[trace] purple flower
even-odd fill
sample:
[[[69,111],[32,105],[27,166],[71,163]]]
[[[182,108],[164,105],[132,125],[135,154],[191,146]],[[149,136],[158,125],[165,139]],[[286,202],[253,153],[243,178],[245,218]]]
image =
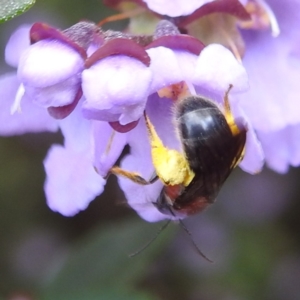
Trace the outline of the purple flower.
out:
[[[114,32],[104,32],[91,23],[78,23],[64,32],[42,24],[35,24],[30,31],[31,45],[27,39],[25,53],[8,45],[6,59],[18,68],[18,77],[5,77],[0,83],[9,83],[9,90],[0,90],[8,101],[0,102],[6,112],[12,104],[13,110],[25,109],[29,117],[25,119],[26,129],[19,129],[23,120],[17,112],[12,118],[12,125],[0,124],[0,130],[6,135],[31,131],[61,129],[65,139],[63,145],[52,145],[44,162],[47,175],[45,190],[49,206],[55,211],[70,216],[85,208],[103,189],[106,177],[118,159],[125,145],[130,145],[130,153],[121,161],[121,167],[125,170],[139,173],[145,180],[150,179],[155,171],[152,160],[150,144],[143,114],[145,110],[165,146],[181,152],[181,145],[174,128],[172,113],[175,101],[179,101],[181,94],[202,95],[214,101],[222,108],[224,104],[224,93],[233,85],[229,96],[231,109],[235,119],[239,119],[248,128],[244,159],[239,165],[245,172],[254,173],[261,171],[265,158],[270,167],[281,172],[286,171],[289,165],[297,166],[300,162],[298,138],[300,115],[297,105],[299,61],[299,36],[296,25],[299,20],[295,1],[288,1],[283,10],[279,1],[270,0],[270,7],[263,1],[255,2],[257,10],[251,10],[254,1],[216,0],[215,1],[179,2],[175,6],[173,2],[163,1],[158,8],[155,1],[147,1],[148,7],[157,13],[175,17],[173,21],[183,29],[195,19],[213,12],[225,12],[241,19],[239,23],[245,45],[245,55],[237,56],[242,47],[236,47],[230,36],[228,45],[236,55],[222,45],[214,43],[207,46],[192,36],[180,34],[176,26],[167,21],[161,21],[153,35],[149,38]],[[126,178],[119,178],[120,185],[126,196],[129,204],[144,219],[151,222],[169,218],[174,219],[179,218],[161,213],[155,205],[164,184],[159,180],[148,186],[139,185]],[[280,27],[281,35],[275,39],[267,32],[257,31],[262,27],[273,27],[273,33],[278,34]],[[16,36],[14,40],[25,41],[21,35]],[[58,120],[50,119],[47,111]],[[48,125],[40,121],[50,120]],[[256,29],[250,33],[249,28]]]
[[[45,24],[38,23],[34,24],[30,30],[30,36],[32,44],[23,52],[18,65],[18,76],[24,87],[25,93],[34,103],[40,106],[48,108],[50,113],[56,118],[64,118],[74,109],[82,95],[81,84],[81,73],[84,68],[84,61],[87,56],[86,51],[91,43],[93,35],[96,29],[94,24],[82,22],[75,25],[64,32],[60,31]]]
[[[80,107],[77,107],[69,117],[59,122],[64,138],[64,145],[54,145],[50,148],[48,153],[44,162],[45,169],[47,176],[44,188],[48,204],[51,209],[60,213],[66,216],[71,216],[86,208],[93,199],[102,192],[105,184],[105,180],[95,172],[93,164],[93,139],[92,122],[81,117]]]
[[[113,40],[109,41],[93,53],[86,62],[86,68],[83,72],[82,77],[82,86],[84,95],[86,100],[83,105],[83,114],[86,118],[112,122],[118,121],[122,126],[138,120],[142,115],[145,108],[147,98],[152,78],[152,74],[148,67],[150,60],[146,52],[142,47],[130,40],[122,38],[118,38]]]
[[[247,71],[251,85],[251,89],[241,97],[241,106],[247,113],[249,120],[256,131],[262,144],[268,166],[278,172],[287,172],[289,165],[296,166],[300,165],[300,146],[297,142],[299,129],[300,119],[299,101],[298,97],[299,91],[300,65],[300,34],[298,28],[300,20],[300,2],[291,0],[283,2],[278,0],[268,0],[268,12],[271,28],[277,37],[272,36],[270,30],[259,31],[255,30],[242,30],[242,34],[246,47],[245,55],[243,59],[243,63]]]
[[[50,116],[47,108],[36,104],[24,89],[25,84],[18,78],[16,73],[11,73],[2,76],[0,79],[0,91],[1,97],[0,106],[1,110],[0,127],[0,134],[5,135],[23,134],[27,132],[56,131],[60,128],[64,136],[64,145],[53,145],[50,149],[44,162],[47,175],[45,185],[45,191],[48,204],[51,209],[67,216],[73,215],[86,208],[89,202],[102,192],[105,180],[95,172],[93,161],[93,147],[94,143],[93,138],[93,122],[82,118],[80,109],[82,101],[69,117],[59,121]],[[32,54],[28,55],[28,51],[36,51],[35,47],[39,42],[30,46],[30,42],[29,35],[30,27],[26,26],[19,29],[12,35],[6,48],[6,61],[12,65],[17,67],[22,55],[28,59]],[[32,57],[33,63],[29,65],[29,69],[32,73],[32,77],[39,75],[42,80],[44,74],[39,74],[40,68],[33,72],[37,62],[47,64],[43,59],[39,60],[45,53],[39,56],[40,51],[37,51],[38,58]],[[47,77],[49,69],[44,72],[45,78],[49,81],[54,80],[53,74]],[[65,93],[58,89],[52,88],[57,95],[64,95]],[[60,48],[60,46],[64,47],[64,43],[58,43]],[[16,111],[11,115],[11,108]],[[46,44],[46,53],[48,49],[49,44]],[[75,54],[71,53],[71,59]],[[62,55],[65,54],[63,49]],[[33,98],[39,93],[36,93]],[[43,44],[44,40],[40,42]]]
[[[58,130],[58,125],[56,121],[52,119],[45,110],[33,104],[27,96],[22,94],[22,87],[20,88],[21,83],[15,72],[11,72],[0,77],[0,120],[1,124],[0,129],[0,134],[6,136],[20,134],[28,132],[54,131]],[[13,67],[18,67],[20,57],[23,51],[30,46],[29,34],[30,26],[28,25],[24,25],[19,28],[11,37],[5,49],[5,58],[7,63]],[[11,110],[16,97],[22,99],[22,104],[20,110],[14,114],[11,114]]]
[[[83,69],[84,61],[80,55],[70,47],[55,40],[46,39],[32,45],[22,54],[18,68],[18,75],[24,86],[26,93],[37,104],[44,107],[57,106],[62,106],[67,105],[73,102],[76,94],[80,86],[80,74]]]

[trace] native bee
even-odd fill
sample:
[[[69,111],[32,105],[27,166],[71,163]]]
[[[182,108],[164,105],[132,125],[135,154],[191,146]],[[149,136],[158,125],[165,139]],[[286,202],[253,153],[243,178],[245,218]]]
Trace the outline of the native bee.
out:
[[[117,167],[111,169],[111,173],[124,176],[140,184],[150,184],[159,179],[165,184],[161,192],[159,198],[153,203],[160,212],[175,218],[181,218],[201,211],[214,202],[221,187],[231,172],[243,158],[247,128],[239,119],[235,119],[230,108],[228,94],[232,86],[231,84],[224,97],[224,111],[213,101],[204,97],[191,95],[175,102],[174,122],[182,145],[183,153],[173,149],[169,149],[164,146],[146,113],[144,115],[151,146],[152,159],[156,175],[149,182],[137,174],[125,171]]]
[[[210,100],[200,96],[191,96],[178,102],[175,108],[175,119],[186,159],[190,168],[194,174],[193,180],[186,186],[181,184],[173,186],[166,185],[162,191],[158,200],[155,205],[163,213],[175,216],[180,215],[184,216],[200,212],[210,204],[214,202],[219,191],[225,181],[233,169],[242,160],[246,139],[246,128],[244,124],[238,120],[234,120],[229,108],[226,93],[225,102],[225,113],[223,114],[218,106]]]

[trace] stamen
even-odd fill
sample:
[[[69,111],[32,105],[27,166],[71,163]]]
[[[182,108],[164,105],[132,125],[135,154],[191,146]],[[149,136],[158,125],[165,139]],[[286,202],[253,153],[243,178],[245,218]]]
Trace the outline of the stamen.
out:
[[[17,112],[20,113],[22,112],[21,107],[21,103],[22,97],[23,97],[25,93],[25,89],[23,84],[20,84],[20,85],[17,91],[16,96],[10,111],[11,115],[12,115]]]
[[[104,25],[106,23],[111,22],[118,21],[130,18],[138,15],[144,12],[145,10],[144,8],[138,7],[138,8],[124,12],[110,16],[104,19],[98,23],[99,28],[100,27]]]
[[[107,156],[110,151],[112,144],[116,131],[114,130],[112,130],[112,132],[108,142],[105,150],[105,153]]]
[[[226,31],[221,27],[220,28],[220,29],[222,33],[227,41],[231,50],[238,62],[242,64],[242,58],[239,52],[238,48],[235,43],[234,41]]]

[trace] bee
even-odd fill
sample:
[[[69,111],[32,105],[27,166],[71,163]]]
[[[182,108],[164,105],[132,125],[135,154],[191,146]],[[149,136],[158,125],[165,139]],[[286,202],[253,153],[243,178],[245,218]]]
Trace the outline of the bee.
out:
[[[232,85],[230,85],[224,96],[224,111],[213,101],[204,97],[191,95],[175,102],[174,122],[183,149],[183,153],[173,149],[169,149],[164,146],[146,113],[144,115],[151,146],[152,159],[156,175],[151,180],[147,181],[138,174],[125,171],[117,167],[111,168],[111,173],[124,176],[139,184],[150,184],[159,179],[165,184],[157,200],[153,203],[161,213],[165,214],[175,219],[181,219],[187,216],[200,212],[214,202],[223,184],[232,171],[243,158],[246,140],[247,127],[240,119],[235,119],[231,111],[228,95]]]

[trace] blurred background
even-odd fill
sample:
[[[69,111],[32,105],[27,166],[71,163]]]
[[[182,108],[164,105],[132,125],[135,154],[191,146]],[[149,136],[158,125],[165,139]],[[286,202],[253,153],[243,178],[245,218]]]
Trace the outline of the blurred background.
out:
[[[172,224],[145,250],[131,259],[128,255],[142,248],[156,233],[163,224],[146,223],[124,204],[125,200],[114,177],[109,178],[105,192],[91,203],[88,209],[69,219],[53,212],[47,207],[43,189],[45,176],[42,162],[51,144],[63,142],[60,133],[55,134],[45,133],[4,138],[0,137],[0,299],[17,300],[45,299],[49,300],[140,299],[235,300],[258,299],[300,299],[300,210],[299,191],[300,169],[291,169],[288,174],[280,175],[266,169],[259,175],[253,176],[238,170],[234,171],[222,190],[215,204],[202,214],[186,219],[185,223],[199,247],[215,263],[209,263],[197,254],[189,237],[177,224]],[[0,75],[10,70],[3,60],[4,47],[11,33],[21,24],[42,21],[61,28],[66,28],[83,19],[88,19],[97,22],[115,12],[104,7],[100,0],[79,1],[69,0],[40,0],[30,11],[0,26],[0,46],[1,56]],[[111,29],[123,29],[127,22],[108,24]]]

